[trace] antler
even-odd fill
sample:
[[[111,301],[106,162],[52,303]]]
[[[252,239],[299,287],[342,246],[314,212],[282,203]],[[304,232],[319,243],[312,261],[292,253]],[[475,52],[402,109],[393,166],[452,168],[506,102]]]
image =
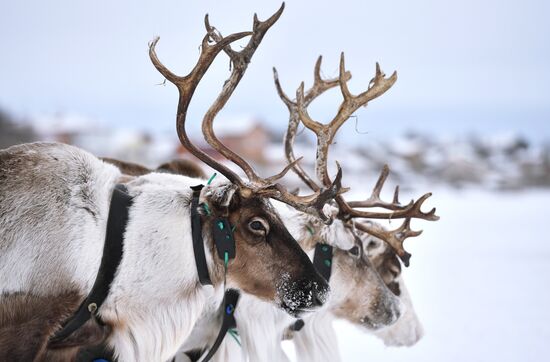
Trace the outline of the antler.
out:
[[[220,142],[213,132],[213,121],[218,112],[223,108],[242,78],[253,55],[269,28],[278,20],[284,9],[284,2],[279,10],[264,22],[259,21],[256,14],[254,16],[253,31],[237,33],[224,37],[209,23],[208,14],[205,18],[205,26],[207,33],[203,39],[199,60],[193,69],[187,76],[181,77],[174,74],[161,63],[156,54],[155,48],[159,38],[155,39],[149,46],[149,55],[154,65],[162,75],[179,89],[179,99],[177,117],[177,128],[178,136],[182,144],[193,154],[211,167],[217,170],[233,183],[237,185],[241,196],[248,197],[255,195],[273,198],[286,203],[302,211],[316,215],[326,221],[329,220],[322,210],[324,204],[334,197],[340,190],[341,170],[332,184],[325,189],[319,190],[312,195],[306,196],[297,196],[292,194],[279,184],[275,182],[286,174],[298,160],[288,165],[278,174],[265,179],[258,176],[250,165],[243,159]],[[189,139],[185,130],[185,124],[187,111],[190,101],[199,82],[217,55],[222,49],[230,58],[233,66],[231,74],[224,84],[220,93],[203,118],[202,131],[207,142],[225,157],[240,167],[248,177],[248,182],[244,181],[234,172],[208,155],[193,144]],[[246,36],[251,36],[247,45],[239,52],[232,50],[230,44]]]
[[[429,212],[424,212],[420,209],[422,205],[433,193],[427,193],[423,195],[416,201],[412,200],[406,205],[399,204],[399,186],[396,186],[392,202],[385,202],[380,197],[380,193],[390,171],[388,165],[384,165],[381,173],[374,187],[370,197],[362,201],[357,201],[347,202],[342,198],[339,200],[340,212],[343,218],[353,218],[357,217],[361,218],[382,219],[417,218],[431,221],[435,221],[439,220],[439,216],[435,215],[436,208],[432,208]],[[374,208],[376,207],[391,210],[391,212],[372,212],[357,210],[357,208]]]
[[[403,243],[408,237],[414,237],[419,236],[422,232],[422,230],[416,231],[410,229],[410,224],[411,218],[407,218],[400,227],[394,230],[386,230],[384,227],[377,223],[371,222],[367,222],[363,223],[359,222],[354,223],[356,228],[362,231],[386,241],[401,259],[407,268],[410,264],[411,254],[404,250]]]
[[[397,76],[395,72],[387,79],[376,63],[376,74],[369,84],[368,90],[355,97],[348,91],[347,82],[352,76],[345,69],[344,55],[342,52],[340,61],[339,76],[337,80],[322,80],[320,76],[321,57],[317,62],[315,68],[314,86],[305,93],[303,81],[297,91],[296,103],[290,100],[282,90],[278,78],[278,73],[274,71],[275,82],[279,95],[289,110],[290,114],[289,125],[285,139],[285,153],[289,162],[295,159],[292,149],[298,124],[301,120],[307,128],[313,131],[317,137],[316,174],[322,184],[331,183],[327,168],[329,148],[338,130],[354,111],[386,92],[395,83]],[[386,164],[369,198],[363,201],[347,203],[341,195],[337,195],[336,200],[339,207],[339,217],[347,221],[353,218],[389,219],[394,218],[405,218],[404,222],[399,228],[389,231],[385,230],[381,225],[374,223],[356,223],[358,229],[383,239],[393,248],[407,267],[411,255],[404,250],[403,243],[406,238],[420,235],[421,231],[414,231],[410,229],[410,222],[412,218],[419,218],[427,220],[439,220],[435,213],[435,208],[426,213],[421,211],[422,204],[432,193],[428,193],[404,206],[399,203],[399,187],[396,186],[392,203],[383,201],[380,197],[380,193],[389,173],[389,169]],[[344,99],[334,119],[329,124],[322,124],[311,119],[307,111],[307,107],[316,96],[338,84]],[[314,190],[319,187],[305,172],[301,167],[295,165],[294,170],[307,185]],[[362,211],[354,208],[370,208],[377,207],[388,209],[391,213]]]
[[[301,178],[304,183],[314,191],[318,191],[320,188],[314,180],[308,175],[299,164],[295,163],[296,159],[293,150],[293,146],[295,139],[298,126],[300,122],[300,118],[298,112],[298,105],[288,97],[282,89],[276,68],[273,68],[274,80],[278,94],[289,110],[289,121],[287,131],[284,138],[285,150],[285,154],[289,163],[294,163],[293,171]],[[319,56],[316,62],[314,70],[314,84],[306,93],[304,97],[304,104],[306,107],[315,99],[326,91],[336,86],[340,83],[338,78],[330,79],[322,79],[320,72],[322,60],[322,56]],[[346,81],[351,79],[351,73],[346,71],[344,76]]]
[[[359,222],[355,223],[356,227],[360,230],[385,240],[394,250],[406,266],[409,266],[411,254],[405,251],[403,245],[404,241],[409,237],[416,237],[423,232],[410,230],[410,223],[413,218],[434,221],[439,220],[439,216],[435,215],[436,208],[432,208],[429,212],[423,212],[420,206],[433,194],[429,193],[424,194],[416,201],[412,200],[406,205],[401,205],[399,201],[399,185],[395,189],[393,199],[391,203],[383,201],[380,197],[381,190],[389,174],[389,167],[385,164],[383,169],[370,197],[363,201],[346,202],[341,196],[337,201],[339,208],[339,217],[346,220],[354,218],[385,219],[393,219],[404,218],[405,220],[401,226],[394,230],[387,230],[380,225],[375,223],[370,223],[364,224]],[[373,212],[358,210],[356,208],[372,208],[377,207],[389,210],[392,212]]]
[[[357,96],[353,96],[348,89],[347,84],[344,53],[341,53],[338,81],[344,100],[340,106],[337,114],[329,124],[322,124],[312,119],[307,112],[307,108],[304,92],[304,83],[302,82],[296,93],[298,114],[302,123],[317,135],[317,150],[316,171],[318,179],[324,184],[330,183],[330,179],[327,168],[328,152],[329,147],[333,140],[335,135],[339,129],[359,107],[367,105],[369,101],[376,98],[384,93],[394,84],[397,79],[397,74],[395,71],[390,78],[385,78],[385,74],[381,72],[379,65],[376,62],[376,73],[374,78],[370,81],[368,89],[364,92]]]

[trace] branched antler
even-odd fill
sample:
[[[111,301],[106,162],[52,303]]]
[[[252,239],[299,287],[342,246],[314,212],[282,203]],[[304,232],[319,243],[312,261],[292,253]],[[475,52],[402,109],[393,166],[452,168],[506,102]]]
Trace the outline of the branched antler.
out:
[[[213,122],[215,117],[225,105],[242,78],[253,55],[269,28],[278,20],[284,9],[284,2],[278,11],[265,21],[259,21],[255,13],[252,32],[242,32],[223,37],[219,31],[211,26],[207,15],[204,22],[207,33],[203,39],[199,60],[191,72],[183,77],[174,74],[160,62],[155,51],[159,38],[155,39],[149,46],[149,55],[154,65],[161,74],[179,89],[179,99],[177,115],[177,130],[180,141],[191,153],[207,164],[221,173],[239,188],[239,192],[242,197],[250,197],[254,195],[273,198],[286,203],[299,210],[313,214],[328,222],[329,218],[322,211],[323,205],[337,195],[340,189],[341,169],[333,183],[309,196],[295,196],[275,181],[285,175],[299,160],[295,160],[285,167],[279,174],[266,178],[261,178],[245,160],[225,146],[215,135],[213,131]],[[203,118],[202,130],[206,141],[226,158],[240,167],[248,177],[248,181],[244,181],[234,172],[208,155],[193,144],[189,139],[185,130],[185,125],[187,110],[195,89],[217,55],[222,50],[229,56],[233,67],[230,77],[226,80],[220,93]],[[250,40],[243,50],[236,52],[231,47],[231,43],[250,35]]]
[[[435,216],[436,208],[432,208],[429,212],[423,212],[421,209],[422,204],[433,194],[427,193],[423,195],[416,201],[412,200],[406,205],[399,204],[399,186],[396,186],[392,202],[385,202],[380,197],[380,193],[385,182],[389,174],[389,169],[388,165],[384,165],[383,169],[373,190],[370,197],[362,201],[358,201],[346,202],[343,198],[339,200],[340,212],[344,218],[354,218],[389,219],[412,218],[422,219],[432,221],[440,220],[436,214]],[[381,208],[391,210],[391,212],[373,212],[357,210],[361,208]]]
[[[357,222],[354,224],[356,228],[362,231],[386,241],[399,257],[403,261],[404,265],[408,267],[410,263],[411,254],[404,250],[403,243],[408,237],[414,237],[419,236],[422,232],[421,230],[415,231],[410,229],[410,224],[411,218],[407,218],[402,224],[401,226],[393,230],[387,230],[378,223],[370,222]]]
[[[285,153],[290,163],[294,160],[293,147],[297,128],[300,121],[317,136],[317,148],[315,169],[317,177],[323,186],[331,183],[327,168],[328,160],[328,150],[338,130],[349,117],[361,106],[366,106],[368,102],[378,97],[384,93],[395,83],[397,76],[395,72],[387,79],[377,63],[375,77],[370,81],[368,89],[364,92],[357,96],[351,95],[346,82],[351,78],[351,74],[345,70],[344,54],[342,52],[340,60],[339,75],[338,79],[328,80],[323,80],[320,75],[321,57],[317,62],[315,67],[314,86],[305,93],[303,81],[296,92],[296,102],[292,101],[282,90],[276,70],[274,70],[275,83],[279,95],[289,110],[290,115],[288,128],[285,138]],[[405,218],[404,223],[397,229],[388,231],[378,224],[370,222],[366,223],[356,223],[358,229],[383,239],[393,248],[408,267],[410,256],[403,248],[403,243],[406,238],[420,235],[421,231],[414,231],[410,229],[410,222],[413,217],[428,220],[439,220],[435,213],[435,208],[426,213],[421,211],[422,204],[432,193],[427,193],[416,201],[412,200],[408,205],[399,204],[399,186],[396,187],[392,202],[385,202],[380,197],[381,190],[389,174],[389,169],[386,164],[369,198],[363,201],[358,201],[347,203],[340,193],[335,199],[339,207],[339,217],[345,221],[349,221],[354,218],[383,219]],[[339,84],[344,99],[337,114],[329,124],[322,124],[311,119],[306,109],[309,105],[318,95]],[[314,190],[320,189],[317,183],[297,164],[293,169],[308,186]],[[358,210],[356,208],[372,208],[374,207],[383,208],[392,212],[377,212]]]
[[[274,80],[278,94],[287,107],[290,115],[287,131],[284,138],[285,148],[285,154],[289,163],[293,163],[296,159],[293,150],[293,145],[295,140],[296,134],[300,120],[297,103],[289,98],[282,89],[279,79],[277,70],[273,67]],[[315,99],[326,91],[339,85],[339,78],[329,79],[324,80],[321,76],[321,70],[322,56],[319,56],[316,62],[314,70],[314,84],[305,94],[304,99],[304,103],[306,107]],[[312,190],[316,191],[320,189],[316,182],[307,174],[299,164],[295,164],[293,170]],[[351,72],[346,72],[344,76],[346,81],[351,79]]]
[[[397,79],[397,74],[395,71],[390,78],[385,78],[385,74],[381,72],[378,62],[376,65],[376,73],[374,78],[370,81],[368,90],[357,96],[353,96],[348,89],[347,84],[344,53],[341,53],[338,81],[344,100],[340,106],[336,116],[327,124],[323,124],[313,120],[309,115],[307,111],[307,106],[304,91],[304,83],[302,82],[296,93],[298,115],[305,126],[316,134],[317,138],[317,146],[316,169],[317,177],[323,184],[330,183],[327,166],[328,154],[328,150],[336,134],[339,129],[359,107],[366,106],[368,102],[378,97],[387,91],[394,84]]]

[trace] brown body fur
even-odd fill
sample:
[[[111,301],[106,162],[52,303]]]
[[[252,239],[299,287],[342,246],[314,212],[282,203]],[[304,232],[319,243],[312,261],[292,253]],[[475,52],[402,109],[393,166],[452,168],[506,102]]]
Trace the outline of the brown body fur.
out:
[[[55,345],[48,343],[49,339],[60,329],[62,323],[73,314],[80,304],[83,297],[73,291],[57,296],[36,296],[17,293],[11,294],[5,294],[0,297],[0,361],[43,362],[41,361],[61,362],[74,361],[80,347],[96,345],[102,342],[110,331],[109,326],[103,326],[93,319],[89,321],[65,340]]]
[[[153,172],[164,172],[183,175],[194,178],[206,178],[204,171],[194,162],[184,159],[177,159],[161,164],[156,170],[150,169],[142,165],[130,162],[122,161],[112,158],[102,157],[100,159],[119,168],[123,174],[131,176],[141,176]]]
[[[113,158],[101,157],[100,159],[105,162],[113,165],[119,168],[121,172],[126,175],[133,176],[139,176],[147,174],[154,171],[139,164],[128,162],[118,160]]]
[[[183,175],[194,178],[206,178],[206,175],[200,166],[194,162],[189,160],[183,159],[175,159],[171,161],[160,165],[157,169],[158,172],[166,172],[176,174]]]
[[[389,247],[385,245],[385,250],[381,253],[373,257],[370,257],[370,259],[378,273],[382,279],[384,283],[392,293],[399,297],[401,293],[397,279],[401,273],[401,264],[398,258],[396,253]]]

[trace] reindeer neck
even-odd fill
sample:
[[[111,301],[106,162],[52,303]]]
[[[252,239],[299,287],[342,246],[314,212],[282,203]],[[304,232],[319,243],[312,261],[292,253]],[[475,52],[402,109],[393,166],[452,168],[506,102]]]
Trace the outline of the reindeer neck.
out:
[[[192,327],[210,301],[215,300],[217,305],[222,299],[220,287],[223,281],[223,269],[213,257],[213,244],[209,235],[204,235],[205,251],[205,258],[214,287],[200,285],[195,263],[191,231],[191,209],[192,191],[190,186],[197,183],[196,179],[164,174],[152,174],[138,178],[127,185],[129,194],[134,198],[125,235],[124,254],[116,277],[111,288],[111,292],[101,312],[102,319],[113,326],[114,332],[111,341],[117,351],[125,358],[120,360],[160,360],[173,354],[188,336]],[[138,341],[146,341],[137,346],[130,346],[132,334]],[[173,340],[174,344],[166,345],[159,341]],[[158,336],[159,330],[163,337]]]
[[[336,362],[340,361],[340,357],[336,334],[333,325],[334,316],[328,311],[319,311],[306,318],[304,326],[299,332],[294,333],[293,341],[296,348],[297,361],[302,362]]]

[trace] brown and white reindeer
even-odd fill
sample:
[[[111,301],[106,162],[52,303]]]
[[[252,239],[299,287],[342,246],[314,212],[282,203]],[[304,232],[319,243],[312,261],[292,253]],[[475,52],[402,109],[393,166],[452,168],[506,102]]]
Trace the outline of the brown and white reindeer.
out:
[[[411,346],[417,343],[424,335],[424,329],[422,324],[417,316],[407,287],[405,283],[400,262],[394,250],[385,242],[372,236],[363,243],[364,249],[364,253],[368,256],[381,278],[391,291],[398,297],[405,307],[402,315],[396,323],[392,325],[373,332],[373,334],[379,338],[388,346]]]
[[[206,264],[214,288],[201,285],[193,257],[191,222],[193,191],[190,187],[199,184],[202,180],[176,175],[153,173],[138,177],[126,184],[127,193],[132,199],[124,232],[122,256],[104,303],[95,312],[92,303],[87,306],[93,316],[89,323],[96,323],[92,338],[82,337],[74,343],[72,334],[62,345],[48,344],[48,340],[90,292],[102,260],[111,196],[122,175],[117,168],[76,147],[53,143],[38,143],[19,145],[0,151],[0,312],[0,347],[14,347],[0,350],[0,360],[38,361],[73,358],[53,356],[59,348],[94,342],[107,334],[107,344],[113,348],[118,361],[164,361],[173,355],[186,338],[206,305],[220,302],[225,271],[228,284],[270,302],[293,314],[320,307],[327,298],[329,288],[284,225],[269,199],[275,199],[326,220],[322,208],[339,190],[338,179],[330,188],[305,197],[294,196],[276,181],[288,171],[266,179],[259,177],[245,161],[218,141],[212,130],[213,119],[225,104],[242,77],[253,54],[267,31],[277,21],[283,10],[283,6],[271,17],[262,23],[255,16],[253,30],[223,37],[205,20],[207,33],[203,40],[199,59],[193,70],[185,77],[176,76],[159,61],[155,53],[158,38],[150,44],[150,56],[155,66],[180,91],[177,116],[178,135],[182,143],[191,153],[226,177],[229,181],[219,180],[202,188],[198,210],[201,215]],[[241,179],[235,172],[208,156],[191,143],[185,131],[186,112],[195,89],[212,62],[222,50],[229,56],[233,66],[231,76],[225,83],[220,94],[203,118],[203,133],[207,141],[225,157],[243,169],[248,180]],[[236,256],[224,266],[212,240],[213,219],[219,216],[226,217],[234,229]],[[240,53],[227,48],[231,43],[248,35],[251,39]],[[37,346],[31,349],[20,348],[19,342],[31,341]],[[74,333],[89,333],[81,329]]]
[[[298,359],[312,361],[337,361],[339,356],[335,333],[332,328],[332,320],[337,317],[345,319],[371,332],[396,322],[403,311],[400,305],[404,302],[412,309],[410,299],[402,300],[403,295],[397,291],[405,286],[400,278],[400,264],[394,251],[379,243],[375,249],[372,245],[377,239],[360,231],[355,230],[355,223],[345,213],[347,209],[335,208],[341,218],[326,226],[315,218],[279,204],[283,222],[312,259],[318,243],[329,244],[333,249],[332,262],[332,273],[330,278],[331,296],[322,310],[307,316],[304,331],[297,333]],[[280,342],[291,319],[272,306],[244,293],[235,315],[242,342],[243,356],[231,339],[226,340],[214,358],[218,361],[234,361],[241,360],[260,361],[283,360],[287,358],[281,348]],[[281,89],[276,71],[273,71],[278,92],[290,111],[289,127],[285,139],[285,154],[301,178],[314,190],[322,190],[296,163],[292,148],[300,118],[297,103],[289,99]],[[306,106],[325,91],[349,80],[350,74],[344,71],[342,60],[340,76],[337,80],[323,80],[320,75],[321,57],[315,67],[314,86],[303,95],[303,84],[298,95]],[[194,330],[192,337],[184,345],[182,350],[205,349],[205,341],[214,337],[218,320],[215,316],[207,315]],[[316,170],[318,174],[327,175],[324,180],[329,184],[327,166],[328,147],[340,125],[326,129],[324,136],[328,141],[317,148]],[[358,107],[384,93],[395,82],[395,76],[385,79],[377,66],[377,78],[368,97],[363,97]],[[424,198],[415,204],[415,208],[402,213],[401,217],[432,218],[419,211]],[[411,234],[399,235],[394,230],[395,235],[390,232],[384,233],[402,241]],[[366,222],[365,228],[383,230],[381,226]],[[376,184],[374,194],[379,193],[385,179]],[[344,105],[340,109],[339,114],[350,111]],[[414,315],[414,310],[408,310],[405,315]],[[364,253],[369,249],[371,254]]]
[[[385,202],[381,200],[380,193],[389,173],[389,168],[385,166],[369,198],[363,202],[347,203],[341,194],[336,197],[339,211],[339,219],[345,222],[351,222],[354,218],[385,219],[405,218],[405,222],[397,229],[389,231],[381,225],[372,221],[351,223],[357,230],[362,243],[361,251],[366,254],[387,287],[396,295],[405,306],[404,315],[396,324],[384,328],[384,332],[376,332],[387,344],[400,345],[409,345],[415,343],[422,335],[422,327],[416,316],[409,296],[401,276],[401,268],[396,255],[408,266],[410,255],[403,250],[403,241],[408,237],[417,236],[421,233],[410,230],[410,219],[415,218],[436,221],[435,209],[425,213],[421,211],[421,206],[431,194],[426,194],[407,205],[401,205],[398,200],[399,188],[395,189],[393,202]],[[344,100],[340,106],[337,115],[327,124],[322,124],[313,120],[308,114],[307,107],[321,92],[304,91],[302,83],[297,92],[294,102],[283,92],[275,70],[275,82],[279,95],[290,112],[289,127],[286,137],[285,149],[288,161],[295,160],[292,147],[300,121],[317,136],[316,174],[322,185],[331,183],[327,168],[329,148],[337,131],[357,109],[383,94],[398,80],[396,72],[387,79],[377,63],[375,76],[371,81],[367,90],[357,96],[351,95],[346,82],[352,77],[345,69],[344,54],[341,53],[338,82]],[[329,303],[328,308],[308,317],[303,330],[293,335],[299,361],[339,361],[338,347],[332,327],[332,321],[334,317],[342,318],[362,327],[369,323],[357,312],[361,304],[361,295],[352,289],[348,294],[339,292],[337,288],[345,284],[345,280],[333,286],[333,299],[346,295],[333,309],[333,301]],[[298,165],[294,165],[293,169],[308,186],[315,191],[320,189],[316,182]],[[367,212],[353,208],[374,207],[390,210],[390,213],[378,212]],[[315,83],[323,84],[320,74],[320,57],[315,68]],[[368,330],[372,331],[381,330],[380,326],[370,323]],[[381,244],[380,239],[386,240],[386,244]]]
[[[344,200],[342,195],[337,196],[339,219],[355,228],[361,241],[360,254],[364,254],[381,277],[384,283],[405,306],[404,315],[396,323],[384,329],[391,329],[393,333],[376,332],[390,344],[411,344],[416,342],[421,335],[422,328],[417,318],[402,278],[400,263],[396,256],[398,252],[407,265],[410,257],[402,248],[403,241],[410,236],[417,236],[421,232],[412,232],[409,227],[411,218],[419,218],[429,220],[438,220],[434,209],[427,213],[421,211],[421,206],[430,194],[424,195],[417,201],[405,206],[399,205],[397,187],[391,204],[380,200],[380,193],[390,170],[385,166],[375,186],[370,198],[357,207],[378,207],[389,209],[391,213],[377,213],[357,212]],[[300,121],[317,135],[316,174],[322,185],[330,182],[327,166],[328,162],[328,151],[337,131],[356,109],[385,93],[395,82],[397,78],[396,72],[387,79],[376,63],[376,75],[371,81],[367,90],[357,96],[353,96],[348,90],[347,83],[352,76],[345,69],[343,52],[340,61],[338,84],[344,99],[332,121],[327,124],[321,124],[311,119],[306,111],[309,104],[327,88],[318,85],[328,85],[329,81],[323,80],[320,75],[321,56],[317,61],[314,74],[314,87],[304,94],[303,82],[298,89],[295,101],[290,100],[281,87],[276,70],[274,70],[275,83],[279,95],[289,110],[289,126],[285,140],[285,153],[289,162],[294,161],[293,144]],[[383,326],[378,325],[361,312],[365,299],[358,290],[350,289],[344,291],[337,288],[346,288],[349,280],[353,280],[358,270],[348,267],[347,278],[337,281],[338,273],[331,282],[333,294],[326,308],[306,318],[305,326],[299,333],[293,333],[298,359],[302,361],[336,361],[340,359],[332,321],[335,317],[344,319],[371,332],[381,330]],[[389,231],[376,222],[351,222],[355,217],[375,218],[406,218],[405,223],[395,231]],[[293,169],[312,190],[320,190],[318,184],[298,165],[294,165]],[[372,234],[387,240],[386,245]],[[402,211],[398,216],[394,211]],[[365,230],[374,232],[366,234]],[[333,269],[339,268],[336,263]],[[394,246],[399,244],[400,250]]]

